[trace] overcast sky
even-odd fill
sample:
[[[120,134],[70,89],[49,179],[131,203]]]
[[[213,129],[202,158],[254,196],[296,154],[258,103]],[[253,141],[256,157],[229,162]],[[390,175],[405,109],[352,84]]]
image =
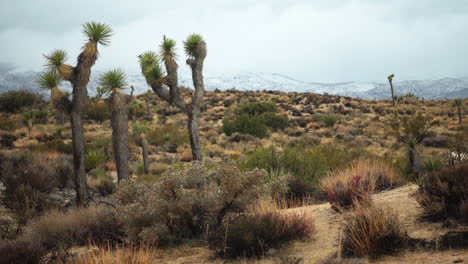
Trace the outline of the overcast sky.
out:
[[[230,1],[214,0],[146,0],[142,1],[91,0],[2,0],[0,7],[0,63],[6,68],[9,62],[21,69],[40,71],[44,63],[42,55],[56,48],[66,49],[71,58],[69,62],[73,64],[85,39],[81,32],[81,25],[89,20],[107,23],[114,29],[115,33],[110,46],[100,48],[101,55],[94,69],[104,70],[119,67],[131,74],[138,73],[137,55],[148,50],[157,50],[163,34],[178,41],[180,65],[185,68],[185,56],[182,49],[182,40],[190,33],[201,33],[207,42],[208,54],[205,64],[205,73],[210,75],[229,74],[248,71],[281,73],[300,80],[327,82],[350,81],[385,81],[388,74],[394,72],[398,80],[468,76],[468,0],[295,0],[234,0]]]

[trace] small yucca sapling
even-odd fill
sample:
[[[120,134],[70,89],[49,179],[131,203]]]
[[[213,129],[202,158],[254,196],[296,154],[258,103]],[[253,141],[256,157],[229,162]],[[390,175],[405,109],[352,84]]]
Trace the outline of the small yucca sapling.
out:
[[[160,46],[160,54],[151,51],[146,52],[139,56],[140,66],[143,74],[148,84],[158,96],[165,101],[177,107],[187,114],[189,135],[192,152],[193,160],[202,160],[202,156],[198,124],[198,115],[204,96],[203,65],[207,54],[205,42],[201,36],[196,34],[191,34],[184,43],[184,49],[189,58],[185,61],[191,67],[193,83],[195,89],[192,99],[190,103],[186,103],[179,92],[178,79],[178,72],[177,74],[178,65],[176,61],[177,57],[175,49],[176,43],[175,41],[164,36],[162,44]],[[161,66],[160,58],[164,62],[166,73],[164,76]]]
[[[112,127],[112,138],[114,157],[117,169],[117,174],[119,182],[122,180],[129,180],[129,151],[128,146],[129,142],[128,137],[128,105],[127,100],[122,92],[126,85],[126,77],[123,71],[116,69],[104,73],[100,78],[99,84],[103,87],[106,93],[110,94],[111,123]]]
[[[453,100],[453,106],[457,108],[457,111],[460,125],[462,123],[462,119],[463,113],[462,115],[463,103],[463,99],[459,98]]]
[[[110,39],[113,34],[112,30],[108,25],[95,22],[90,22],[83,25],[83,29],[82,33],[87,37],[87,41],[83,47],[78,59],[76,66],[72,66],[66,63],[68,56],[64,50],[54,50],[50,53],[44,56],[46,60],[46,66],[51,70],[55,71],[62,79],[70,82],[73,88],[73,97],[69,108],[67,109],[70,115],[72,134],[72,140],[75,188],[77,195],[77,206],[82,206],[86,205],[87,193],[87,184],[85,164],[85,145],[83,125],[88,97],[87,85],[89,81],[92,67],[95,63],[99,55],[98,48],[98,44],[106,46],[110,43]]]
[[[392,74],[387,77],[387,78],[389,82],[391,90],[392,102],[393,106],[395,106],[395,102],[396,98],[394,93],[393,80],[393,79],[395,75],[393,74]]]

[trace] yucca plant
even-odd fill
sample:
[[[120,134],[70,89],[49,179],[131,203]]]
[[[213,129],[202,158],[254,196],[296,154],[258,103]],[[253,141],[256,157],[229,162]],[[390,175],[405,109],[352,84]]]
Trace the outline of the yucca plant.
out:
[[[396,98],[394,93],[393,80],[393,79],[395,75],[393,74],[392,74],[387,77],[390,85],[391,90],[392,102],[393,106],[395,106],[395,102]]]
[[[98,44],[105,46],[110,43],[110,39],[113,33],[111,28],[105,24],[94,22],[90,22],[83,25],[83,34],[87,37],[87,41],[78,57],[78,61],[75,67],[66,63],[68,56],[64,50],[54,50],[50,53],[44,56],[46,60],[46,66],[51,70],[56,72],[62,79],[70,82],[73,88],[73,98],[67,110],[70,114],[71,119],[72,139],[74,166],[74,177],[77,196],[77,206],[82,206],[86,204],[87,192],[87,184],[85,166],[85,144],[83,128],[84,116],[88,99],[87,85],[91,74],[91,68],[95,63],[99,55],[98,48]]]
[[[202,154],[200,144],[198,122],[197,116],[204,97],[204,86],[202,70],[207,51],[205,42],[201,36],[197,34],[190,34],[184,43],[184,48],[188,58],[185,62],[191,67],[192,73],[192,77],[195,90],[190,104],[185,102],[179,93],[178,78],[177,68],[178,69],[176,49],[176,42],[163,36],[163,41],[160,47],[160,54],[151,51],[146,52],[139,56],[140,65],[142,72],[148,84],[159,97],[172,105],[177,107],[187,114],[188,118],[188,127],[193,160],[202,160]],[[160,59],[164,62],[166,74],[163,73]]]
[[[459,98],[453,100],[453,106],[457,108],[458,116],[460,125],[462,122],[462,115],[463,103],[463,99]]]
[[[100,77],[99,84],[101,85],[105,92],[110,94],[111,123],[112,127],[112,138],[114,157],[117,169],[117,174],[119,182],[122,180],[129,180],[129,151],[128,147],[129,143],[128,138],[128,103],[124,95],[121,90],[127,85],[126,81],[126,77],[123,71],[116,69],[115,70],[111,70],[105,73]]]
[[[43,73],[39,78],[38,82],[41,88],[50,90],[50,100],[52,104],[56,111],[57,115],[56,115],[59,120],[60,124],[63,124],[63,114],[69,114],[69,110],[71,105],[71,103],[67,96],[65,92],[62,91],[59,87],[62,81],[62,80],[58,73],[54,70],[50,70]]]

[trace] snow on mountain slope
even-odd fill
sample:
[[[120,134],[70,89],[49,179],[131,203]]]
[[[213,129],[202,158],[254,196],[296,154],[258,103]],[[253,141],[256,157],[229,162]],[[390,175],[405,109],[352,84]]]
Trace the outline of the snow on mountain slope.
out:
[[[357,82],[335,83],[328,83],[306,82],[294,79],[284,75],[273,73],[258,73],[248,72],[246,73],[219,75],[218,76],[205,74],[205,86],[207,90],[212,90],[216,89],[225,90],[234,88],[241,91],[258,90],[276,90],[286,92],[299,92],[326,93],[336,95],[341,95],[359,97],[365,99],[379,99],[390,98],[390,91],[388,83]],[[437,80],[415,80],[395,82],[394,86],[397,95],[403,95],[409,93],[428,99],[455,98],[460,97],[468,97],[468,78],[445,78]],[[0,91],[25,89],[38,90],[37,79],[40,73],[34,72],[5,72],[0,74]],[[135,86],[135,94],[145,93],[149,88],[142,75],[128,75],[128,84]],[[94,71],[87,89],[91,95],[95,95],[95,89],[98,85],[98,77],[102,72]],[[179,82],[181,86],[192,88],[193,84],[189,73],[181,73],[179,77]],[[61,85],[66,91],[71,91],[71,86],[66,81]]]

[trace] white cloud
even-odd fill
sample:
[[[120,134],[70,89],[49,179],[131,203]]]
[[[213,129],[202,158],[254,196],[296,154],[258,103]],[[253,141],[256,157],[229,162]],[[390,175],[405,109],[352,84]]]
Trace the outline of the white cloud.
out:
[[[324,0],[314,1],[245,0],[231,1],[173,1],[162,4],[157,1],[61,1],[55,0],[29,1],[13,1],[0,12],[0,45],[3,54],[0,60],[12,62],[21,67],[39,70],[43,63],[41,54],[56,48],[65,48],[75,58],[84,40],[80,32],[80,24],[90,20],[97,20],[111,24],[116,33],[110,46],[101,48],[101,57],[95,67],[101,70],[119,67],[131,73],[138,73],[137,55],[149,49],[156,50],[163,34],[176,39],[179,45],[180,65],[184,65],[185,56],[181,48],[183,39],[191,32],[201,33],[207,41],[208,49],[205,72],[219,74],[246,71],[279,72],[302,80],[315,81],[381,80],[394,71],[399,79],[417,79],[465,75],[468,64],[468,39],[464,31],[468,25],[468,9],[462,0],[446,2],[428,0],[410,1],[405,0],[383,1]]]

